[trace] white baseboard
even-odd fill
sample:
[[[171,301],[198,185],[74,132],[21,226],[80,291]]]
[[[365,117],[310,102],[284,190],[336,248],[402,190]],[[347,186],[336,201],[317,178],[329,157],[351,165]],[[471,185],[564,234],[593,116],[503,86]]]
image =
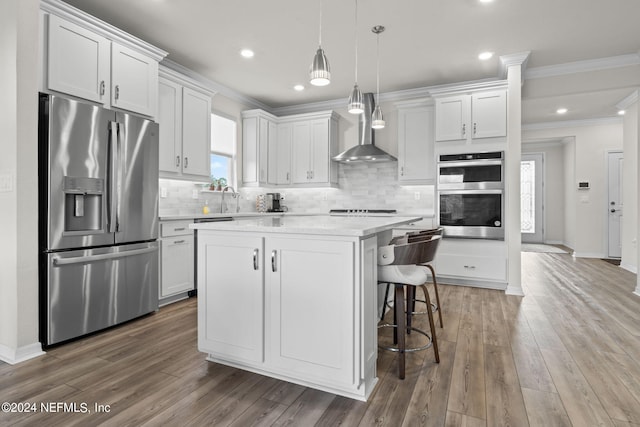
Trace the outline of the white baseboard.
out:
[[[505,291],[506,296],[507,295],[524,296],[525,296],[523,289],[519,286],[514,286],[508,285]]]
[[[638,272],[637,266],[632,265],[623,263],[621,263],[620,266],[621,268],[626,270],[635,274],[639,273]]]
[[[0,360],[1,360],[9,364],[14,365],[24,361],[46,354],[42,349],[41,343],[37,342],[29,345],[20,347],[16,349],[13,349],[4,345],[0,344]]]
[[[564,242],[565,241],[555,240],[545,240],[544,242],[545,244],[556,245],[562,245],[566,246]]]
[[[573,256],[577,258],[597,258],[601,259],[603,258],[607,258],[607,255],[600,253],[579,252],[574,252]]]

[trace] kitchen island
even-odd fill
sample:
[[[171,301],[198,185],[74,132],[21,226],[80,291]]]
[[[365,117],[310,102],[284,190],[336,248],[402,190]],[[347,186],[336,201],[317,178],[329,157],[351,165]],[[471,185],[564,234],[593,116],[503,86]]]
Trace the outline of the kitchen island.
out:
[[[359,400],[366,400],[376,384],[377,328],[377,247],[388,243],[392,228],[421,219],[417,217],[364,217],[287,216],[244,219],[236,221],[192,224],[197,233],[198,317],[198,349],[208,355],[209,360]]]

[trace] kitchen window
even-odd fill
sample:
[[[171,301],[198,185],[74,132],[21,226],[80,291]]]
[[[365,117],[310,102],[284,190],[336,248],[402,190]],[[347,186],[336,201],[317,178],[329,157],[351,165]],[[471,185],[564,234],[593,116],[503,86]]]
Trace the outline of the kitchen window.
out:
[[[211,125],[212,129],[211,136],[211,151],[210,155],[211,169],[211,176],[216,179],[225,178],[227,185],[235,186],[236,144],[236,122],[228,118],[215,114],[211,114]]]

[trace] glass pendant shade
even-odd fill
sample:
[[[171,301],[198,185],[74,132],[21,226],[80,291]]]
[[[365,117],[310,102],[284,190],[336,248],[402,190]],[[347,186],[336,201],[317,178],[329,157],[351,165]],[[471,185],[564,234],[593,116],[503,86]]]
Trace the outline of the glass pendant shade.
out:
[[[315,55],[312,63],[310,69],[310,83],[315,86],[327,86],[330,82],[330,70],[329,63],[323,50],[321,46],[319,46]]]
[[[359,88],[357,84],[355,84],[348,101],[348,112],[352,114],[359,114],[363,113],[364,109],[364,102],[362,93]]]
[[[372,115],[372,128],[375,129],[381,129],[385,127],[385,123],[381,109],[379,105],[376,105],[374,111]]]

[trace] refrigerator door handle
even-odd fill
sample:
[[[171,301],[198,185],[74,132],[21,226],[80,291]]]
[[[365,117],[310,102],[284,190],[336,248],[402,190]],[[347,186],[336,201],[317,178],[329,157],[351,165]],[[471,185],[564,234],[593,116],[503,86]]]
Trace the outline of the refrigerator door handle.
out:
[[[109,153],[108,182],[108,215],[109,225],[108,232],[113,233],[117,232],[117,200],[116,196],[118,187],[117,184],[117,178],[118,170],[117,166],[119,162],[118,155],[118,130],[119,126],[117,122],[109,122],[109,129],[110,133],[109,140]]]
[[[112,253],[102,254],[96,255],[67,258],[54,257],[52,260],[54,266],[61,266],[68,265],[94,262],[127,257],[127,256],[144,254],[154,252],[158,250],[156,247],[137,249]]]

